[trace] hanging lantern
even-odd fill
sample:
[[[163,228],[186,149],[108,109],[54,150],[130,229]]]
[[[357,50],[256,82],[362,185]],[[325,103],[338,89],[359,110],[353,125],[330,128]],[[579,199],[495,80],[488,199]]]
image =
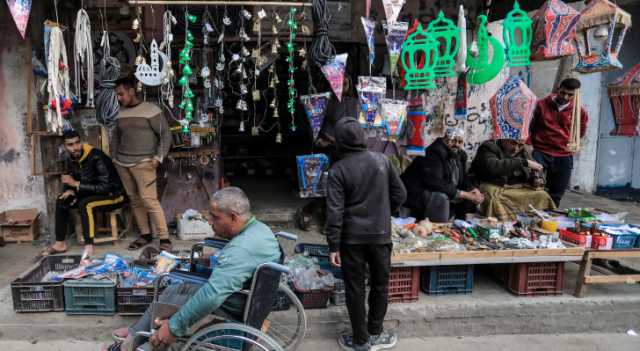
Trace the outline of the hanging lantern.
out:
[[[536,61],[557,59],[558,58],[575,54],[576,50],[574,43],[578,22],[580,18],[580,13],[560,0],[548,0],[535,14],[533,18],[533,32],[532,53],[531,60]]]
[[[469,48],[467,58],[467,65],[469,68],[467,76],[468,83],[473,84],[483,84],[491,80],[497,76],[503,68],[504,64],[504,50],[502,44],[495,37],[489,36],[486,26],[487,22],[487,17],[481,14],[478,18],[479,24],[477,38],[477,54],[474,55],[473,47]],[[489,45],[491,48],[492,55],[490,60],[489,51]]]
[[[530,65],[530,61],[532,36],[532,21],[528,16],[526,12],[520,9],[518,1],[516,0],[513,9],[507,15],[503,23],[503,40],[507,49],[507,55],[509,62],[509,67],[513,67],[526,66]]]
[[[418,24],[416,31],[410,34],[402,47],[401,60],[402,66],[405,71],[405,76],[406,83],[405,90],[428,89],[433,89],[437,87],[433,81],[435,77],[434,70],[438,57],[438,44],[427,32],[423,30],[422,25]]]
[[[491,99],[490,104],[494,129],[493,136],[494,139],[505,139],[524,140],[528,139],[529,133],[529,127],[534,111],[537,99],[535,95],[527,86],[519,76],[512,76],[502,85]]]
[[[618,55],[620,50],[627,30],[631,25],[631,16],[615,4],[607,0],[592,0],[582,12],[578,23],[576,40],[579,59],[577,64],[575,70],[582,73],[589,73],[613,70],[622,68],[622,65],[618,59]]]
[[[458,27],[450,20],[446,18],[443,11],[440,11],[438,16],[435,20],[430,22],[426,30],[427,34],[437,42],[438,48],[438,58],[434,68],[434,73],[436,78],[443,77],[451,77],[455,75],[454,68],[456,62],[456,58],[460,44],[460,35]]]
[[[608,86],[608,92],[613,112],[616,128],[611,133],[611,135],[622,136],[640,136],[640,64],[635,64],[628,72]]]

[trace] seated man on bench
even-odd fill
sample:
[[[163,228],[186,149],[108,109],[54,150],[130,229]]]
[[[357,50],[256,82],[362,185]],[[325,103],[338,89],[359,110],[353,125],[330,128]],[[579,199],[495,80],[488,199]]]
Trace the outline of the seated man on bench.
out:
[[[183,337],[190,334],[190,329],[198,322],[212,313],[228,319],[241,320],[244,309],[244,301],[240,301],[234,293],[239,292],[251,278],[259,265],[269,262],[278,262],[281,256],[280,246],[275,236],[268,226],[256,219],[251,214],[249,201],[244,192],[236,187],[227,187],[216,192],[212,197],[209,210],[210,218],[216,237],[230,240],[218,255],[216,264],[207,283],[201,287],[188,284],[178,284],[169,286],[159,298],[159,302],[181,306],[179,310],[168,319],[154,321],[159,328],[149,342],[155,347],[161,347],[173,350],[170,346],[176,342],[176,337]],[[114,351],[127,351],[131,349],[136,332],[149,331],[152,316],[149,308],[144,315],[138,322],[127,328],[122,328],[114,331],[114,336],[125,340],[114,344],[103,350]]]
[[[81,220],[85,246],[83,254],[83,260],[93,255],[93,242],[95,234],[95,210],[108,211],[120,208],[124,202],[123,187],[117,172],[110,158],[102,151],[82,142],[79,134],[72,129],[63,133],[63,145],[65,152],[65,170],[60,179],[64,186],[63,191],[58,197],[56,204],[55,225],[56,242],[43,251],[40,256],[64,253],[68,250],[65,242],[71,217],[69,212],[73,208],[78,208]]]

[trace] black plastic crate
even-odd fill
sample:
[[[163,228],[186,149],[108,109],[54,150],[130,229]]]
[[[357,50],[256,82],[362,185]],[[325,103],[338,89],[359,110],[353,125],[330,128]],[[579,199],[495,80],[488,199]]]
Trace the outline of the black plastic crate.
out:
[[[329,257],[329,249],[328,245],[304,243],[300,243],[295,246],[294,253],[302,253],[307,252],[310,256],[323,257]]]
[[[434,295],[455,294],[468,294],[472,293],[473,285],[473,265],[464,265],[460,266],[435,266],[422,269],[421,285],[421,289],[426,293]]]
[[[81,255],[55,255],[45,257],[37,264],[28,271],[22,274],[11,283],[12,298],[15,312],[33,312],[64,311],[64,295],[63,282],[42,282],[42,279],[50,272],[66,272],[79,266]]]
[[[151,287],[142,287],[132,288],[116,287],[116,312],[120,315],[142,315],[153,301],[154,295],[154,287],[150,286]],[[158,294],[162,293],[162,288],[161,290]]]

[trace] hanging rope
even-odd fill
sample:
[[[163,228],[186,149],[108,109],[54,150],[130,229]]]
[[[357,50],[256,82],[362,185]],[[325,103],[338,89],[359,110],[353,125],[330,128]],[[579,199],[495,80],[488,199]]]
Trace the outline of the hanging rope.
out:
[[[77,14],[75,26],[74,45],[74,76],[75,94],[81,103],[82,79],[86,80],[87,88],[87,96],[86,107],[94,108],[94,74],[93,53],[91,33],[91,26],[88,14],[84,9],[80,9]],[[86,68],[86,76],[83,75],[83,68]]]
[[[103,32],[101,45],[103,49],[103,58],[101,61],[99,74],[100,76],[99,84],[100,89],[96,97],[96,116],[98,121],[107,127],[111,131],[115,125],[115,119],[119,111],[119,106],[115,90],[115,83],[119,76],[120,72],[120,64],[118,60],[110,55],[109,37],[107,31]]]
[[[71,99],[71,95],[69,85],[69,77],[68,64],[65,45],[62,32],[59,26],[58,25],[50,27],[50,33],[47,62],[48,78],[47,90],[49,97],[49,101],[47,113],[47,124],[49,131],[59,134],[63,131],[63,102],[61,98]]]
[[[334,58],[336,54],[335,48],[329,39],[328,34],[330,15],[327,6],[326,0],[313,0],[313,6],[312,11],[314,26],[314,37],[311,46],[310,59],[317,65],[321,66],[326,64],[330,60]]]
[[[581,128],[581,96],[580,89],[576,89],[575,92],[572,112],[570,134],[570,140],[567,146],[568,151],[575,153],[579,151],[581,147],[581,134],[580,136]]]

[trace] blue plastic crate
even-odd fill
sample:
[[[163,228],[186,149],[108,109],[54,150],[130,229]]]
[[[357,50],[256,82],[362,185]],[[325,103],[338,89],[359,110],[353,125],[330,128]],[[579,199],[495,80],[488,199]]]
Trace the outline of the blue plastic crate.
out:
[[[114,315],[116,311],[115,289],[116,283],[108,280],[101,281],[95,280],[77,280],[64,281],[65,313],[71,315]]]
[[[607,233],[612,237],[613,241],[612,248],[615,249],[628,249],[636,247],[636,243],[638,240],[638,234],[631,232],[624,232],[620,233]],[[605,230],[606,228],[610,228],[614,229],[622,227],[624,225],[604,225],[599,228]]]
[[[422,269],[421,285],[421,289],[426,293],[434,295],[455,294],[468,294],[472,293],[473,285],[473,265],[463,265],[459,266],[436,266]]]

